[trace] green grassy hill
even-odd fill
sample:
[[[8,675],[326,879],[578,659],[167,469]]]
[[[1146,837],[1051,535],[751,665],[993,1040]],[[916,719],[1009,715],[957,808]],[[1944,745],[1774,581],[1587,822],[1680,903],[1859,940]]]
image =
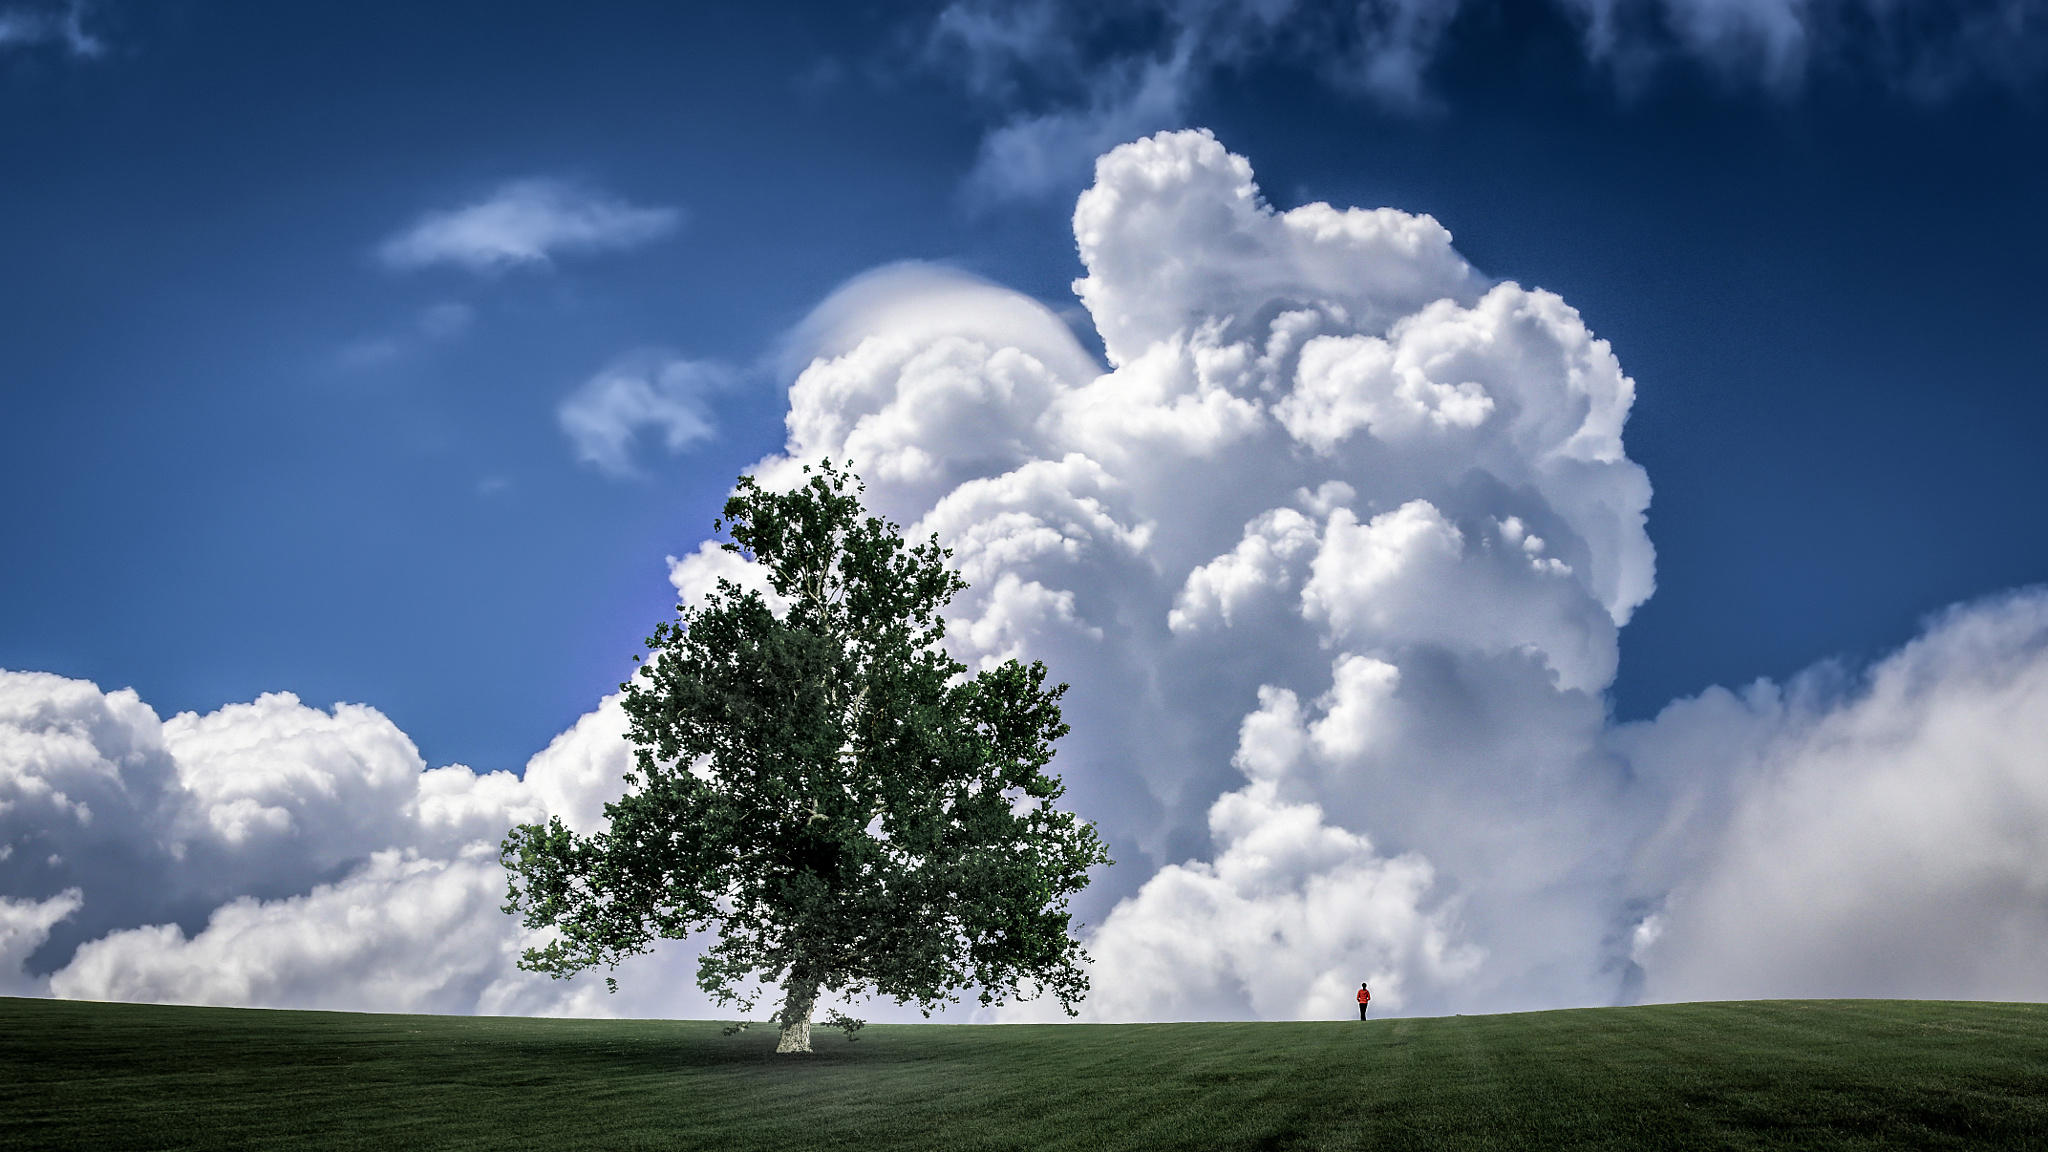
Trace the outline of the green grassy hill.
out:
[[[1608,1009],[1356,1023],[1004,1026],[870,1025],[856,1043],[827,1031],[811,1057],[774,1057],[768,1032],[722,1037],[717,1023],[554,1021],[185,1008],[0,999],[0,1147],[23,1148],[697,1149],[973,1149],[2048,1148],[2048,1006],[1884,1001],[1759,1002]]]

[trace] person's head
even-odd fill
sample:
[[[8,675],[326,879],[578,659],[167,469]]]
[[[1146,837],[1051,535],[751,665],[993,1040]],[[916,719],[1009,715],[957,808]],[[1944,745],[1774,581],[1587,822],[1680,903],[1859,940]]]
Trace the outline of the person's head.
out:
[[[1365,989],[1368,987],[1367,983],[1363,982],[1361,984],[1361,989]]]

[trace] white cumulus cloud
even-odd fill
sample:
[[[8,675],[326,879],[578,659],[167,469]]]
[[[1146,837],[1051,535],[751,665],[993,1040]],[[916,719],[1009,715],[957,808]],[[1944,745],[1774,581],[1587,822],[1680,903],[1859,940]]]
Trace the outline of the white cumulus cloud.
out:
[[[1455,941],[1455,917],[1441,905],[1430,909],[1434,871],[1421,856],[1380,857],[1367,838],[1324,823],[1315,805],[1280,803],[1273,783],[1261,782],[1217,800],[1210,821],[1220,851],[1214,861],[1168,865],[1148,880],[1136,896],[1118,905],[1088,941],[1094,956],[1089,1016],[1103,1020],[1328,1019],[1362,981],[1372,982],[1378,1007],[1396,1012],[1424,1000],[1421,991],[1452,988],[1484,962],[1483,951]]]
[[[490,272],[521,265],[546,265],[555,255],[634,248],[672,233],[682,220],[679,209],[637,206],[599,190],[553,179],[529,178],[506,183],[484,199],[458,208],[428,212],[408,228],[385,240],[377,249],[378,258],[390,269],[411,270],[447,263],[475,272]]]
[[[2048,937],[2048,592],[2022,592],[1953,611],[1857,681],[1816,674],[1676,701],[1652,722],[1612,727],[1606,710],[1620,630],[1655,588],[1648,479],[1623,442],[1636,385],[1578,312],[1554,295],[1481,276],[1426,215],[1265,202],[1246,162],[1203,131],[1136,141],[1103,157],[1074,217],[1084,274],[1075,285],[1108,351],[1102,366],[1043,304],[943,267],[896,265],[849,283],[791,336],[786,448],[753,469],[771,487],[822,455],[851,460],[873,509],[945,544],[972,585],[952,606],[947,642],[964,663],[1039,658],[1072,687],[1057,768],[1118,859],[1075,903],[1100,1019],[1346,1017],[1362,980],[1386,1011],[1425,1015],[1729,995],[2048,996],[2036,958]],[[495,846],[507,827],[551,813],[593,831],[631,763],[618,697],[608,697],[514,775],[424,764],[412,742],[373,707],[312,708],[286,693],[163,720],[135,695],[38,672],[0,672],[0,978],[8,989],[95,997],[442,1011],[723,1015],[692,988],[690,945],[630,961],[614,999],[595,981],[547,982],[513,967],[526,935],[503,913]],[[589,421],[620,454],[640,430],[668,431],[662,361],[590,390]],[[722,580],[759,588],[760,570],[707,540],[668,560],[678,599],[696,603]],[[1037,1003],[995,1017],[1042,1018]]]
[[[173,924],[154,925],[119,931],[87,944],[49,982],[52,995],[83,999],[402,1012],[474,1012],[485,989],[508,974],[518,941],[502,924],[503,872],[485,845],[484,850],[459,859],[423,859],[395,851],[381,852],[334,884],[318,886],[306,895],[271,901],[240,897],[212,911],[203,930],[189,937]]]
[[[500,909],[506,884],[496,847],[511,825],[557,815],[586,830],[601,823],[603,805],[620,794],[631,757],[617,696],[607,698],[531,760],[523,774],[477,773],[459,764],[427,769],[410,739],[374,708],[344,704],[317,710],[285,692],[163,721],[129,689],[105,693],[92,684],[43,673],[0,671],[0,985],[13,993],[224,1004],[461,1012],[558,1010],[576,996],[584,1011],[607,1011],[606,1002],[512,967],[526,936]]]
[[[0,995],[32,994],[40,990],[35,982],[28,977],[25,970],[33,953],[46,941],[53,926],[78,910],[82,903],[80,890],[71,887],[45,900],[14,900],[0,897]]]
[[[915,330],[869,311],[866,340],[825,350],[793,384],[790,448],[757,471],[787,482],[797,459],[851,456],[878,506],[918,534],[937,533],[973,586],[955,603],[954,649],[968,663],[1019,655],[1042,658],[1075,686],[1067,751],[1077,807],[1096,812],[1125,863],[1089,894],[1101,1014],[1298,1015],[1371,974],[1407,1009],[1595,1001],[1612,994],[1605,940],[1623,840],[1587,831],[1625,821],[1612,790],[1617,768],[1597,748],[1618,626],[1652,588],[1647,479],[1620,446],[1634,385],[1563,301],[1475,273],[1436,220],[1392,210],[1268,206],[1246,163],[1201,131],[1150,137],[1104,155],[1074,217],[1084,276],[1074,285],[1103,339],[1111,370],[1086,371],[1019,308],[1018,338],[946,323],[941,291],[913,307]],[[1468,803],[1486,812],[1484,832],[1455,814]],[[1165,967],[1181,973],[1161,991],[1149,977]],[[1379,368],[1343,368],[1376,348]]]

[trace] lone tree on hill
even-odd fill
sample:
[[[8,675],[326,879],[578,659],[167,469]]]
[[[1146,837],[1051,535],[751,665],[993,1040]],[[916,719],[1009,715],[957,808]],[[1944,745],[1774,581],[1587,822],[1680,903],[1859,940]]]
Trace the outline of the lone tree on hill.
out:
[[[751,1010],[750,978],[782,986],[779,1052],[809,1052],[812,1009],[820,991],[872,991],[929,1011],[973,985],[986,1005],[1053,992],[1070,1016],[1088,987],[1066,905],[1092,865],[1111,863],[1093,826],[1053,806],[1065,788],[1047,769],[1055,741],[1068,731],[1043,664],[1012,661],[974,676],[944,652],[942,608],[965,586],[935,539],[909,548],[895,524],[864,514],[857,477],[826,462],[793,492],[769,492],[743,476],[713,528],[730,534],[724,549],[760,563],[783,609],[725,579],[700,607],[682,607],[645,642],[654,653],[622,687],[636,762],[625,796],[606,807],[609,829],[582,837],[555,818],[511,830],[500,857],[510,873],[507,910],[554,937],[521,957],[521,967],[561,977],[647,951],[654,940],[719,930],[700,962],[697,983],[720,1003]],[[850,1037],[861,1021],[834,1015]]]

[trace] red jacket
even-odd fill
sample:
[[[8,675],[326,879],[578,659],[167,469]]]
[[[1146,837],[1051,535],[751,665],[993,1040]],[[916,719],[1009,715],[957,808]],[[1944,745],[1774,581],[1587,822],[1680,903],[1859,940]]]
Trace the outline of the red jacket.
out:
[[[1358,992],[1356,998],[1358,1003],[1363,1004],[1367,1003],[1372,998],[1369,990],[1365,988],[1361,988]]]

